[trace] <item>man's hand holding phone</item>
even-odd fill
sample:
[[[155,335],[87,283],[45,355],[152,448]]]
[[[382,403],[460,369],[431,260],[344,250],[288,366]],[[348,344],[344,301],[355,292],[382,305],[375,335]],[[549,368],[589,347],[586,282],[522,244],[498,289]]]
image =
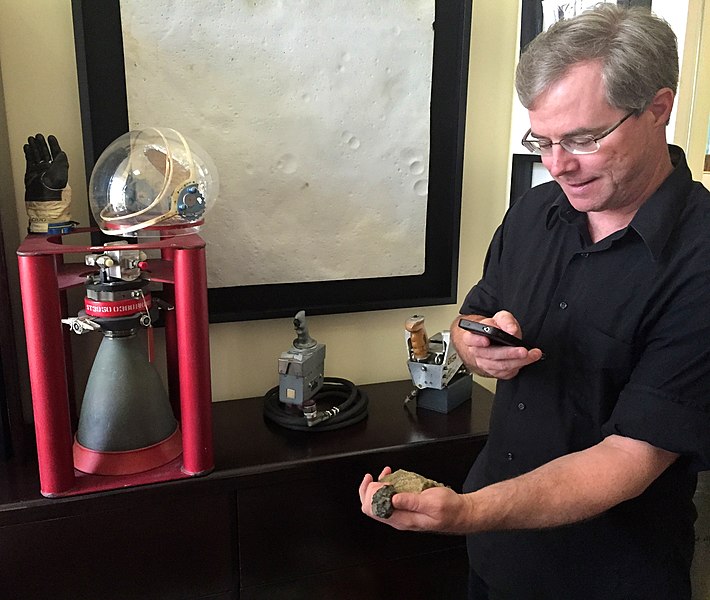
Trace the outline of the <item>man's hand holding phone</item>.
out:
[[[538,348],[530,347],[523,341],[520,325],[509,311],[500,311],[490,318],[486,318],[476,315],[464,316],[456,319],[451,329],[453,341],[459,355],[467,366],[476,374],[499,379],[511,379],[517,375],[521,368],[542,358],[544,353]]]

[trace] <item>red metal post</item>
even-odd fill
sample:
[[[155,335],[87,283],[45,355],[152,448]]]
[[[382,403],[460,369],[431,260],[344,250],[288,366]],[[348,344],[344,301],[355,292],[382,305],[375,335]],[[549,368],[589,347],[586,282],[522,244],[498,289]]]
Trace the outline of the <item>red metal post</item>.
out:
[[[72,438],[61,315],[61,307],[55,257],[51,255],[18,256],[23,307],[39,466],[41,493],[46,496],[61,495],[75,486],[72,450]]]
[[[183,471],[194,475],[211,471],[214,466],[212,430],[212,420],[209,333],[205,247],[186,249],[175,249],[174,255],[175,305],[177,332],[178,361],[180,377],[180,395],[183,448]]]

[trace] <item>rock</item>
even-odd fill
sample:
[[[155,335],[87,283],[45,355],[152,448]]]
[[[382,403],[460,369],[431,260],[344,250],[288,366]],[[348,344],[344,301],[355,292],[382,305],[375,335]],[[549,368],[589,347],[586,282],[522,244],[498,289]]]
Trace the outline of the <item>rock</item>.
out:
[[[396,491],[392,485],[386,485],[376,491],[372,499],[372,510],[374,515],[381,518],[389,518],[392,514],[394,509],[392,505],[391,498],[395,495]]]
[[[404,470],[398,470],[378,480],[386,485],[376,491],[372,499],[372,510],[374,515],[381,518],[388,518],[393,514],[392,498],[395,494],[403,492],[418,493],[433,487],[445,487],[444,484],[426,478],[416,473]]]

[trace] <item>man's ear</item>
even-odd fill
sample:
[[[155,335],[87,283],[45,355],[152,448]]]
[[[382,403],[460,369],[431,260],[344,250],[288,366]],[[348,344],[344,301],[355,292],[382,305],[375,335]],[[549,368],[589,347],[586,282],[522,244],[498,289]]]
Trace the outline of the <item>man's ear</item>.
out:
[[[670,88],[661,88],[654,96],[648,108],[648,109],[654,116],[657,123],[664,126],[668,124],[670,120],[670,116],[673,106],[675,94]]]

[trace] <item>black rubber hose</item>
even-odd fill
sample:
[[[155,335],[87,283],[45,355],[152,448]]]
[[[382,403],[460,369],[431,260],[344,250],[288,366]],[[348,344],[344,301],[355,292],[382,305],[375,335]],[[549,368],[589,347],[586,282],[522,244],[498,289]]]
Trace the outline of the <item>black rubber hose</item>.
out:
[[[367,417],[368,398],[366,393],[349,381],[341,378],[325,377],[323,385],[313,398],[321,411],[325,405],[329,408],[335,407],[339,408],[339,413],[315,425],[308,427],[305,416],[291,413],[279,399],[279,386],[275,386],[264,395],[264,417],[269,420],[285,428],[302,431],[325,431],[343,428],[358,423]]]

